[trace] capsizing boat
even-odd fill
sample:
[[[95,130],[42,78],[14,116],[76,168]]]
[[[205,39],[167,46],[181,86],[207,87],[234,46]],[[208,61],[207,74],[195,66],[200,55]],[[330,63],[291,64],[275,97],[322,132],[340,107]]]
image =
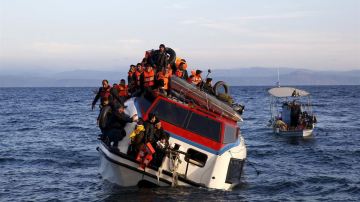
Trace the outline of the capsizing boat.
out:
[[[136,123],[128,123],[125,127],[126,135],[115,150],[102,141],[97,148],[100,154],[100,173],[104,179],[122,186],[133,186],[144,184],[159,186],[190,186],[229,190],[240,183],[247,154],[245,142],[240,130],[239,124],[242,120],[238,110],[225,103],[178,78],[171,77],[171,85],[175,96],[167,97],[160,95],[154,100],[150,100],[143,96],[129,98],[125,103],[126,113],[131,116],[136,115],[146,121],[150,113],[154,114],[161,120],[164,130],[170,134],[169,142],[171,146],[166,151],[166,155],[163,159],[161,165],[157,167],[150,165],[144,168],[139,167],[139,162],[127,155],[127,151],[130,143],[130,134],[134,130]],[[109,108],[103,111],[110,111]]]

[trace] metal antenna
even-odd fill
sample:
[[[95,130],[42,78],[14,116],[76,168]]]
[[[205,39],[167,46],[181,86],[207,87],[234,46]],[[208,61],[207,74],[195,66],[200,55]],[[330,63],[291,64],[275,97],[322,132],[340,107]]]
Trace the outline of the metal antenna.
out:
[[[279,70],[279,66],[277,69],[277,74],[278,78],[277,83],[276,83],[279,88],[280,86],[280,81]]]

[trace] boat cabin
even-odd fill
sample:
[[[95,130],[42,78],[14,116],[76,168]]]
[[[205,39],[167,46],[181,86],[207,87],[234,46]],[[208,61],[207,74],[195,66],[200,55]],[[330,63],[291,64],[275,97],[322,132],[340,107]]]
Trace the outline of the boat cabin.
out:
[[[224,149],[231,144],[237,143],[240,130],[235,121],[211,112],[198,106],[182,102],[175,99],[171,99],[163,96],[158,96],[152,103],[142,97],[137,98],[143,119],[146,120],[149,114],[153,113],[161,120],[163,128],[174,138],[188,143],[192,145],[214,154],[221,154]]]

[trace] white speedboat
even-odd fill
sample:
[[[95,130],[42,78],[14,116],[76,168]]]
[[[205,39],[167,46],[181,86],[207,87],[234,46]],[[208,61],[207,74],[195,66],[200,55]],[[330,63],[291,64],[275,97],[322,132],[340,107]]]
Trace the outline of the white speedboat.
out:
[[[135,186],[141,183],[149,184],[159,186],[169,186],[173,185],[203,187],[228,190],[239,184],[243,169],[246,157],[246,146],[238,125],[241,117],[234,112],[223,115],[210,110],[216,106],[203,107],[194,102],[188,103],[183,100],[161,96],[161,95],[151,102],[143,97],[134,97],[126,101],[126,113],[131,116],[136,114],[146,121],[150,113],[154,114],[161,120],[164,130],[171,135],[169,141],[171,146],[167,149],[166,156],[163,158],[161,166],[157,167],[150,165],[144,168],[139,167],[139,162],[126,154],[130,143],[130,133],[135,129],[135,123],[128,123],[125,128],[126,136],[118,145],[118,150],[115,150],[101,141],[98,149],[101,158],[100,173],[104,179],[122,186]],[[209,95],[200,99],[217,99]],[[181,94],[190,99],[192,95]],[[234,120],[234,115],[239,118]]]
[[[303,137],[310,136],[312,133],[316,123],[316,118],[312,110],[312,106],[310,97],[310,93],[306,92],[306,91],[290,87],[276,87],[272,88],[268,91],[270,95],[270,106],[271,118],[269,122],[272,129],[274,133],[284,136],[295,137]]]

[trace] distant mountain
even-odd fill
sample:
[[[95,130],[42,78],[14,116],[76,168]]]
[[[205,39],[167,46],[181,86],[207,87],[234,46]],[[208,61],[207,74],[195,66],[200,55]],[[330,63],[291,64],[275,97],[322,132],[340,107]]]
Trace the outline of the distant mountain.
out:
[[[127,71],[104,71],[82,70],[75,70],[45,75],[37,76],[26,74],[0,75],[0,87],[89,87],[100,86],[103,79],[108,79],[110,83],[118,83],[121,78],[127,78]],[[281,68],[279,69],[280,77],[280,83],[282,86],[289,85],[360,85],[360,70],[344,71],[316,71],[304,69]],[[277,68],[270,68],[254,67],[252,68],[226,69],[217,69],[212,71],[209,76],[213,78],[214,81],[220,80],[224,80],[230,85],[246,85],[250,86],[269,85],[274,85],[277,81]],[[202,76],[205,78],[208,72],[204,71]]]

